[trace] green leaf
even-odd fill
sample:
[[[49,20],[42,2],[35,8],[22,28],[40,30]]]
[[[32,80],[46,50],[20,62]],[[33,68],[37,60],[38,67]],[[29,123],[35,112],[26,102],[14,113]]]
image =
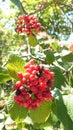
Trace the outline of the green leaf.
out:
[[[73,67],[72,70],[70,73],[69,79],[70,85],[72,88],[73,86]]]
[[[13,78],[18,79],[17,74],[19,72],[25,73],[23,72],[25,72],[24,67],[25,61],[20,57],[14,54],[11,54],[9,58],[8,62],[6,66],[10,74]]]
[[[51,69],[54,73],[55,73],[54,78],[53,86],[59,88],[61,88],[61,86],[65,86],[66,82],[67,82],[65,77],[64,77],[62,72],[59,67],[56,67],[56,66]]]
[[[58,42],[55,42],[51,43],[52,48],[56,51],[60,50],[59,49],[59,46]]]
[[[53,51],[49,50],[45,52],[46,56],[46,59],[45,60],[47,64],[52,64],[53,63],[55,59]]]
[[[73,122],[73,94],[71,94],[63,96],[64,103],[67,109],[68,114]]]
[[[30,110],[30,117],[34,123],[42,123],[46,121],[50,115],[51,110],[51,106],[52,102],[50,101],[48,102],[44,102],[40,105],[42,106],[40,106],[35,110]]]
[[[63,50],[62,59],[64,62],[73,62],[73,52],[67,51],[65,51],[65,54]]]
[[[12,93],[7,104],[8,113],[9,113],[11,118],[15,121],[20,122],[24,120],[26,118],[28,110],[22,106],[18,106],[17,104],[14,100],[14,97],[15,93],[16,92]]]
[[[21,4],[20,0],[11,0],[19,9],[23,14],[24,12],[24,11]]]
[[[37,38],[36,40],[36,36],[31,34],[30,36],[29,34],[28,41],[29,45],[35,47],[38,43]]]
[[[9,74],[7,69],[3,67],[0,67],[0,83],[3,83],[11,79],[11,78]]]
[[[54,90],[54,94],[55,100],[53,101],[55,101],[53,105],[52,106],[53,113],[58,117],[59,121],[63,124],[64,128],[64,130],[73,130],[73,123],[70,117],[69,117],[67,109],[64,103],[62,95],[58,89],[56,89]]]

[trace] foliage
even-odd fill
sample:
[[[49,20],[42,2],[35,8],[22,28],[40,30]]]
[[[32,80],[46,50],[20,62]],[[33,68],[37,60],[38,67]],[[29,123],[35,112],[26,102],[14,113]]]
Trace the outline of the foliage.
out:
[[[19,72],[25,73],[24,72],[24,67],[25,61],[18,56],[14,54],[11,54],[9,57],[8,63],[7,63],[6,67],[12,77],[18,79],[17,74]]]
[[[12,10],[12,12],[7,16],[9,17],[6,16],[4,11],[2,10],[0,11],[1,17],[0,15],[1,20],[0,27],[1,28],[0,33],[1,36],[0,41],[0,47],[1,45],[0,52],[0,115],[0,123],[2,123],[1,130],[12,129],[22,130],[25,128],[29,130],[48,130],[46,129],[56,130],[60,129],[61,130],[72,130],[73,128],[73,63],[72,65],[73,59],[73,51],[69,49],[71,43],[67,43],[70,41],[65,40],[65,44],[61,44],[61,40],[64,39],[64,40],[68,38],[70,34],[73,29],[73,23],[72,19],[73,11],[72,13],[73,7],[72,0],[42,0],[44,1],[38,0],[27,0],[11,0],[10,5],[10,10]],[[46,68],[50,69],[50,71],[54,72],[54,80],[52,86],[53,87],[48,90],[52,92],[53,99],[50,101],[46,102],[42,102],[40,106],[39,106],[35,109],[27,109],[23,106],[19,106],[14,100],[14,96],[17,94],[18,95],[22,92],[18,91],[18,94],[15,88],[14,87],[15,82],[22,79],[22,75],[21,74],[25,75],[26,73],[26,68],[28,67],[24,67],[24,65],[26,66],[28,62],[32,59],[34,60],[36,65],[40,65],[45,67]],[[34,28],[34,33],[33,35],[32,30],[30,35],[23,33],[17,33],[16,30],[16,23],[18,16],[23,14],[29,16],[31,15],[38,18],[39,19],[39,23],[44,27],[42,31],[36,34]],[[36,74],[38,78],[42,74],[43,68],[42,71]],[[33,99],[35,97],[31,91],[29,92]],[[6,3],[6,0],[2,2]],[[26,87],[26,88],[28,92],[27,85]],[[18,71],[20,75],[18,76]],[[28,78],[26,77],[26,78],[28,82]],[[10,126],[12,128],[7,128]],[[43,83],[45,79],[46,78],[44,78]],[[16,89],[19,90],[19,88]],[[73,45],[73,40],[72,43]],[[29,65],[32,66],[34,65]],[[20,86],[15,86],[18,87]],[[22,85],[21,88],[22,90]]]

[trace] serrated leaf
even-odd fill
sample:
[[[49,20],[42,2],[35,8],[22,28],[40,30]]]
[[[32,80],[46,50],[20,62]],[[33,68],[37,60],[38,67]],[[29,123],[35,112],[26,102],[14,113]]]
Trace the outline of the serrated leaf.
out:
[[[24,12],[24,11],[21,4],[20,0],[11,0],[19,9],[23,14]]]
[[[65,86],[66,82],[67,82],[66,79],[63,74],[59,67],[56,67],[56,66],[51,69],[54,73],[55,73],[54,78],[53,86],[59,88],[61,88],[61,86]]]
[[[0,67],[0,83],[3,83],[11,79],[11,78],[9,74],[7,69],[3,67]]]
[[[35,47],[38,43],[37,38],[36,40],[36,36],[31,34],[30,36],[29,34],[28,41],[29,45]]]
[[[12,93],[7,104],[8,113],[9,113],[11,118],[15,121],[20,122],[24,120],[26,118],[28,110],[22,106],[18,106],[17,104],[14,100],[14,97],[15,93],[16,92]]]
[[[8,62],[6,66],[9,72],[9,73],[13,78],[18,79],[17,74],[19,72],[25,73],[23,72],[25,72],[24,67],[25,61],[20,57],[14,54],[13,54],[11,55],[10,56]]]
[[[40,106],[35,110],[30,110],[30,117],[34,123],[42,123],[46,121],[50,115],[51,110],[51,106],[52,102],[50,101],[48,102],[44,102],[40,105],[42,106]]]
[[[55,101],[52,107],[53,112],[58,118],[63,125],[64,126],[64,130],[73,130],[73,123],[71,119],[68,114],[67,109],[64,103],[62,95],[59,90],[60,89],[56,89],[54,92]]]
[[[46,56],[46,59],[45,60],[47,64],[52,64],[53,63],[55,59],[54,54],[51,50],[49,50],[45,52]]]
[[[73,62],[73,52],[67,51],[66,50],[64,54],[64,50],[62,53],[63,53],[62,56],[62,60],[65,62]]]
[[[63,96],[64,103],[67,109],[68,114],[73,122],[73,95],[71,94],[70,94],[68,95]]]

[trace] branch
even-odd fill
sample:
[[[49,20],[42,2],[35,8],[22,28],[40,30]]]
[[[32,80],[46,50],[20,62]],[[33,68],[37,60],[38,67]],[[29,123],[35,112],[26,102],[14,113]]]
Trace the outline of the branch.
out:
[[[68,7],[73,10],[73,4],[68,4],[62,3],[61,5],[65,7]]]
[[[53,65],[58,67],[64,72],[66,72],[65,68],[64,68],[61,66],[56,62],[54,62]]]
[[[29,15],[31,15],[36,14],[36,13],[41,11],[45,9],[53,3],[51,2],[47,2],[47,3],[43,5],[41,3],[41,7],[37,10],[30,12]]]
[[[24,58],[25,57],[32,58],[39,61],[44,62],[45,62],[45,60],[38,57],[32,55],[31,53],[31,49],[29,43],[28,45],[28,50],[26,55],[22,56]]]
[[[73,65],[68,69],[68,73],[69,72],[73,69]]]
[[[27,57],[29,57],[36,60],[43,62],[45,62],[45,60],[38,57],[36,57],[31,54],[26,54],[28,55],[23,55],[22,58]]]
[[[63,7],[60,7],[60,8],[62,12],[67,18],[70,22],[72,24],[73,23],[71,19],[67,16],[63,9]]]
[[[45,60],[43,59],[41,59],[32,55],[30,55],[30,57],[36,60],[43,62],[45,62]]]
[[[70,71],[73,69],[73,64],[68,70],[64,72],[64,77],[65,75],[68,79],[69,80]]]
[[[21,3],[21,7],[23,11],[23,12],[26,16],[28,14],[24,8],[21,2],[19,3]]]

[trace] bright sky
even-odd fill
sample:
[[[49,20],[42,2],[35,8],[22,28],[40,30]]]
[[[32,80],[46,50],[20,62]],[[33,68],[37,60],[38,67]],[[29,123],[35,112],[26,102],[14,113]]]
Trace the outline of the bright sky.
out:
[[[2,0],[0,0],[0,8],[4,13],[7,17],[10,13],[10,11],[13,11],[10,9],[9,2],[10,4],[10,0],[5,0],[5,2],[2,2]]]
[[[1,9],[3,13],[4,11],[4,15],[1,20],[1,21],[6,22],[5,27],[7,28],[11,28],[12,30],[13,26],[12,28],[12,24],[15,22],[13,18],[9,21],[7,22],[6,23],[7,19],[4,18],[10,16],[11,13],[12,17],[14,13],[14,9],[10,8],[10,0],[5,0],[3,3],[2,0],[0,0],[0,11]]]

